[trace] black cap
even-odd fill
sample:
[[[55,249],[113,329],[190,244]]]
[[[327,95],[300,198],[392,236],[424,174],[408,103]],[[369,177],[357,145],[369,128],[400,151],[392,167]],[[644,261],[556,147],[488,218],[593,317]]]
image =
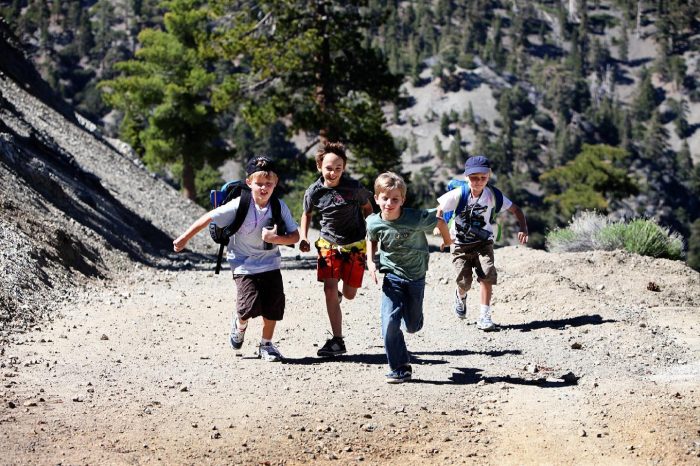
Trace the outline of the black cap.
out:
[[[246,172],[247,176],[249,176],[256,172],[260,171],[267,172],[275,172],[276,174],[276,170],[273,160],[266,156],[255,156],[249,160],[246,166]]]

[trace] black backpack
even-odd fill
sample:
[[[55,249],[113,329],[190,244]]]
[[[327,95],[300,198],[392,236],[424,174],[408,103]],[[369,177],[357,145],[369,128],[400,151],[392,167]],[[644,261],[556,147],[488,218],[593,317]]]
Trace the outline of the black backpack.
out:
[[[219,274],[220,271],[224,248],[228,245],[230,239],[240,228],[244,221],[250,206],[251,198],[251,192],[244,180],[236,180],[225,183],[220,190],[210,190],[210,202],[214,208],[218,207],[240,197],[239,206],[237,210],[233,221],[229,225],[223,226],[216,225],[213,221],[209,225],[209,231],[212,238],[220,246],[217,259],[215,274]],[[270,206],[272,210],[272,220],[277,226],[277,231],[278,235],[282,235],[286,234],[286,224],[282,218],[279,198],[274,193],[270,199]]]

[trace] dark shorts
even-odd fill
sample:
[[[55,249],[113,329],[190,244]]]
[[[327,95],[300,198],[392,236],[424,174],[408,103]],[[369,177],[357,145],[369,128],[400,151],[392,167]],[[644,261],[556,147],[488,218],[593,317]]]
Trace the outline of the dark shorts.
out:
[[[237,290],[237,313],[241,321],[256,317],[262,316],[266,319],[276,321],[282,320],[285,308],[285,298],[281,271],[279,269],[257,274],[233,274]]]
[[[452,256],[453,264],[457,273],[456,281],[459,288],[464,291],[468,291],[471,287],[473,279],[472,268],[477,276],[477,281],[489,283],[493,285],[497,285],[497,271],[494,262],[494,255],[493,244],[490,242],[483,242],[474,244],[464,245],[457,244],[453,247]]]

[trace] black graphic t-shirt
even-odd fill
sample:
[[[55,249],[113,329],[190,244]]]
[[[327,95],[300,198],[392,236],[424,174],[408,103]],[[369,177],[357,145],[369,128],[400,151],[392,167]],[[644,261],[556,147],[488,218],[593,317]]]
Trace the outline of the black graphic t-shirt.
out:
[[[361,206],[367,203],[372,194],[357,181],[343,174],[337,187],[328,188],[324,186],[322,176],[305,191],[303,204],[304,212],[309,214],[314,208],[318,209],[321,215],[321,237],[330,242],[341,245],[345,245],[364,239],[366,234],[365,222],[362,213]]]

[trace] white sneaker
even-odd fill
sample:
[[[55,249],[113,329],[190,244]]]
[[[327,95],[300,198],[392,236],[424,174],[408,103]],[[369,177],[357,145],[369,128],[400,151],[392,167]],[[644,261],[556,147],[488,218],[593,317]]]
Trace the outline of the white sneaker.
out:
[[[459,295],[457,291],[455,291],[454,306],[454,312],[456,316],[460,319],[465,319],[467,312],[467,294],[462,299]]]
[[[476,324],[478,329],[484,331],[492,331],[496,329],[496,324],[491,320],[491,314],[490,310],[481,310],[480,316]]]
[[[276,362],[281,361],[283,357],[275,345],[270,342],[264,344],[260,344],[258,348],[258,355],[261,359],[272,362]]]

